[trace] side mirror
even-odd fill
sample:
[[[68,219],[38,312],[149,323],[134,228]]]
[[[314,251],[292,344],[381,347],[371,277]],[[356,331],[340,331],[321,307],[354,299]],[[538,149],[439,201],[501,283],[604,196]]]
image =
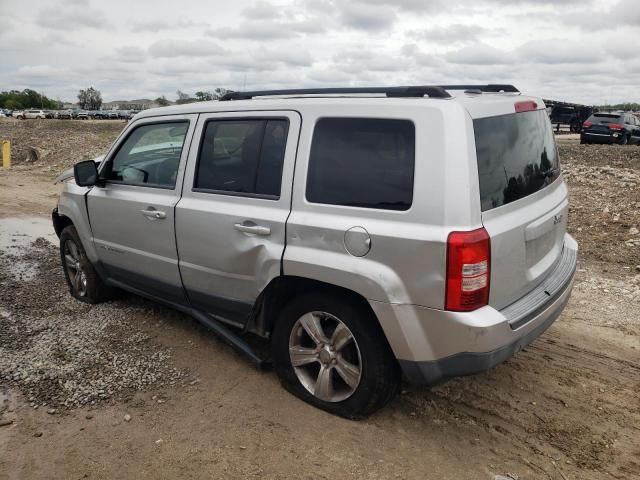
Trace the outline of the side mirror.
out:
[[[76,184],[80,186],[93,186],[97,184],[99,177],[96,163],[92,160],[86,160],[78,163],[74,165],[74,176]]]

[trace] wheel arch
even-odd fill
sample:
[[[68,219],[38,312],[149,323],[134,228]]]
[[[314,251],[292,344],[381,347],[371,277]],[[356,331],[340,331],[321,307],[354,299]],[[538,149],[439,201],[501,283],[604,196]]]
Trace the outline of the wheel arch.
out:
[[[288,275],[282,275],[272,279],[259,296],[254,307],[254,315],[247,329],[264,337],[270,337],[276,322],[279,312],[293,299],[309,292],[319,292],[342,297],[353,302],[370,313],[375,320],[380,333],[389,344],[381,324],[369,301],[361,294],[353,290],[315,279],[304,277]]]
[[[74,225],[73,221],[68,217],[62,214],[58,214],[58,210],[57,208],[52,211],[52,221],[55,232],[59,239],[62,232],[67,226]]]

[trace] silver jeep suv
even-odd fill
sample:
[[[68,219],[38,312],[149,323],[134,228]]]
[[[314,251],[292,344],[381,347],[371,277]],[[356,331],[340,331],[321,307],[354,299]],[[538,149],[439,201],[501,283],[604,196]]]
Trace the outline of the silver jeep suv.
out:
[[[193,316],[259,365],[272,364],[287,390],[322,409],[350,418],[363,417],[387,403],[397,391],[402,375],[411,382],[428,384],[485,370],[510,357],[545,331],[559,315],[569,299],[576,265],[577,244],[566,232],[568,193],[560,169],[553,133],[542,100],[523,96],[510,84],[234,92],[217,101],[146,110],[129,123],[104,158],[79,163],[60,178],[67,179],[52,221],[60,238],[61,258],[72,296],[89,304],[107,299],[116,287],[166,304]],[[271,355],[259,355],[245,339],[249,333],[269,339]]]

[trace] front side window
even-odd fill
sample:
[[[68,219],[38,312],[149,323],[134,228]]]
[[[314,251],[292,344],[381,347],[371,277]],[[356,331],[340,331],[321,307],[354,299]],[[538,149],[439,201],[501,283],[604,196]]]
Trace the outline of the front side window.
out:
[[[112,159],[106,166],[102,177],[106,180],[120,183],[170,188],[174,188],[185,138],[189,125],[187,121],[159,123],[139,126],[132,131]]]
[[[406,120],[366,118],[323,118],[318,121],[314,132],[309,163],[306,192],[306,200],[315,203],[393,210],[408,210],[412,204],[415,160],[415,128],[413,122]]]
[[[289,123],[287,119],[231,119],[229,120],[211,120],[206,124],[199,155],[194,187],[198,190],[264,196],[271,198],[278,198],[280,193],[282,173]]]

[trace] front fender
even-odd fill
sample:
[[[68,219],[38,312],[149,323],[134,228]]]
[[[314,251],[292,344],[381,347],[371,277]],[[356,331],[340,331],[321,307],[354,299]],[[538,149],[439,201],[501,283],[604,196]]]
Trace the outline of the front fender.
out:
[[[86,195],[91,188],[77,186],[73,180],[70,180],[65,183],[57,205],[58,215],[66,217],[73,223],[77,231],[88,258],[94,264],[99,260],[94,246],[92,232],[86,204]]]

